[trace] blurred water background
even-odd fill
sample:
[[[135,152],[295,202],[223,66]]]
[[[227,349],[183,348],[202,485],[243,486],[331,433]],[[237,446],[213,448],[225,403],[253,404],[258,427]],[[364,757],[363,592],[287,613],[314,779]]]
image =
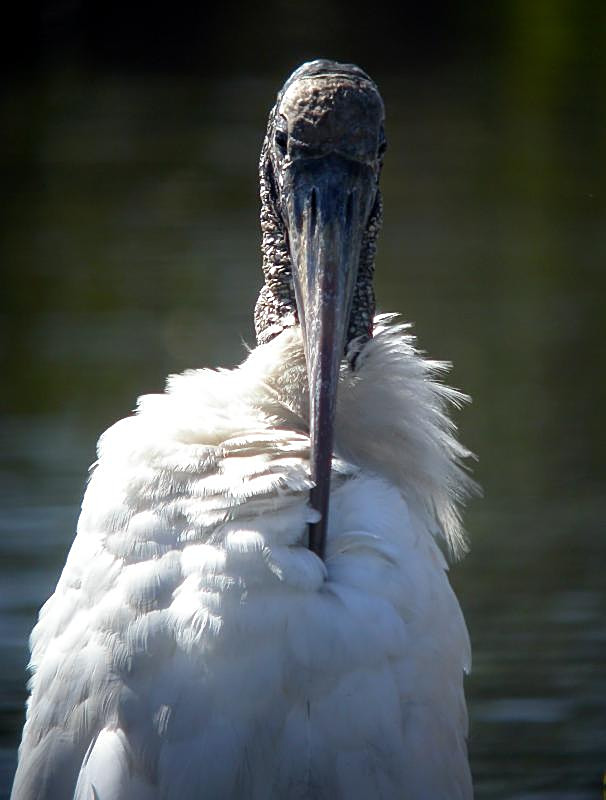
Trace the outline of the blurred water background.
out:
[[[79,503],[99,433],[133,408],[136,395],[162,390],[165,374],[197,366],[233,365],[245,356],[242,341],[253,343],[252,310],[260,282],[256,163],[268,111],[278,87],[298,62],[319,55],[358,62],[378,81],[386,102],[389,146],[383,180],[385,223],[376,266],[379,309],[397,310],[414,323],[422,348],[455,364],[452,381],[475,398],[458,419],[463,440],[481,457],[474,470],[486,493],[466,514],[473,549],[451,573],[471,631],[475,665],[467,686],[471,718],[470,751],[478,798],[548,799],[598,798],[606,756],[606,556],[604,474],[606,227],[606,4],[599,2],[432,3],[391,13],[385,4],[307,2],[304,6],[271,0],[262,7],[228,3],[191,10],[69,2],[44,2],[1,35],[16,38],[1,98],[1,364],[0,479],[0,798],[8,796],[23,719],[28,635],[41,604],[53,589],[73,536]]]

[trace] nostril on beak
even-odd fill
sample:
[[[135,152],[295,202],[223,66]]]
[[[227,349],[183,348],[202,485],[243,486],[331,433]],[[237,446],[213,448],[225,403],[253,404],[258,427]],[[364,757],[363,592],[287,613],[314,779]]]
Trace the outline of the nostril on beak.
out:
[[[309,216],[310,222],[310,231],[312,234],[315,232],[317,221],[317,197],[316,190],[317,189],[313,188],[311,193],[310,202],[310,212]]]

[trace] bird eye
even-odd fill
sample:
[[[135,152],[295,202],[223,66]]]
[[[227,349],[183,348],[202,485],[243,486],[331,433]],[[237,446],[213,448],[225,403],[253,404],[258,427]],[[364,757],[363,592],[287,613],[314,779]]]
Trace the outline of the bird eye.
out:
[[[283,130],[278,128],[275,133],[275,143],[282,156],[286,155],[288,138],[287,132]]]
[[[384,133],[382,131],[381,136],[379,143],[377,154],[378,158],[382,159],[385,153],[387,148],[387,144]]]

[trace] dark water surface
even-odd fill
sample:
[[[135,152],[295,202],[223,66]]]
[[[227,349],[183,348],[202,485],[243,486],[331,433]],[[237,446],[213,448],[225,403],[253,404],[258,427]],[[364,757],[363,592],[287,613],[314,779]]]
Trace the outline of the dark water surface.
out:
[[[606,288],[606,102],[595,75],[567,80],[564,67],[555,94],[551,78],[506,62],[491,78],[470,72],[406,80],[377,76],[387,104],[389,149],[383,179],[386,215],[377,264],[377,294],[381,310],[396,310],[415,323],[421,345],[435,357],[454,360],[453,383],[473,395],[474,404],[458,416],[463,440],[481,457],[474,470],[486,493],[466,515],[473,549],[451,572],[474,641],[474,671],[467,684],[471,718],[470,750],[478,798],[599,798],[602,771],[606,766],[606,554],[604,480],[604,296]],[[73,536],[80,498],[99,432],[130,411],[138,394],[161,390],[165,374],[191,367],[236,364],[244,355],[242,340],[252,342],[252,309],[260,283],[256,165],[266,114],[281,78],[215,83],[163,77],[130,78],[56,71],[13,88],[4,97],[2,261],[6,268],[1,302],[2,415],[0,438],[0,798],[8,795],[23,718],[27,638],[39,607],[53,589]]]

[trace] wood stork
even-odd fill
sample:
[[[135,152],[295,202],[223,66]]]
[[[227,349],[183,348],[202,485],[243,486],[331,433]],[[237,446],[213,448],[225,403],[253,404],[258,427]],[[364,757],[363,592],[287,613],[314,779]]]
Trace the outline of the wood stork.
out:
[[[260,163],[264,284],[254,313],[258,346],[234,371],[197,370],[169,378],[165,394],[141,397],[136,415],[115,424],[100,438],[97,461],[84,498],[76,537],[54,595],[45,603],[31,638],[31,691],[12,800],[91,798],[98,800],[215,800],[425,798],[452,800],[473,796],[466,750],[467,721],[462,676],[470,667],[470,648],[462,612],[448,582],[440,537],[455,551],[463,545],[458,506],[474,486],[461,465],[468,453],[457,441],[446,410],[466,398],[438,381],[445,365],[420,356],[408,331],[390,316],[374,317],[373,271],[376,239],[383,213],[378,184],[385,148],[383,103],[374,82],[356,66],[321,60],[302,65],[286,82],[271,112]]]

